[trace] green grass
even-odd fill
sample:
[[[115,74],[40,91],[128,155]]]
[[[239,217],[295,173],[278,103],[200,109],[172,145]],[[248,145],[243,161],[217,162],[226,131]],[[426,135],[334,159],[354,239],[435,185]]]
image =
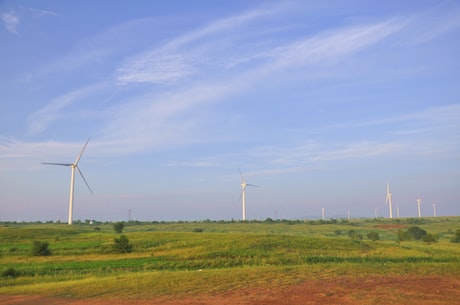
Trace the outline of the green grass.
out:
[[[185,295],[203,292],[214,293],[238,288],[262,286],[267,284],[280,286],[293,284],[303,280],[343,275],[390,274],[431,274],[460,276],[460,244],[450,242],[456,229],[460,228],[460,217],[445,218],[403,219],[392,222],[385,220],[356,220],[351,223],[344,221],[333,223],[289,221],[275,222],[219,222],[127,223],[124,232],[133,246],[133,253],[117,254],[112,252],[113,239],[120,235],[114,233],[111,223],[92,225],[86,224],[69,226],[65,224],[17,224],[11,223],[0,225],[0,272],[13,268],[17,277],[0,276],[0,294],[38,294],[84,298],[91,297],[147,297],[163,295]],[[397,228],[393,224],[409,227],[415,225],[439,237],[437,244],[411,241],[398,243],[396,239]],[[31,256],[30,251],[34,240],[48,242],[53,255],[44,257]],[[361,240],[352,240],[347,236],[350,229],[365,237]],[[381,240],[372,241],[365,238],[368,232],[378,232]]]

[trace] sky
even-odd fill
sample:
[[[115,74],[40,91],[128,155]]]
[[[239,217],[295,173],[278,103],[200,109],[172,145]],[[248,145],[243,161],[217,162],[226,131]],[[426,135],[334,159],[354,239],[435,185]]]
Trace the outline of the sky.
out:
[[[422,200],[422,216],[438,216],[460,216],[460,3],[456,1],[421,0],[403,1],[220,1],[112,1],[2,0],[0,6],[0,221],[67,221],[71,168],[41,164],[45,162],[73,163],[88,138],[89,143],[78,165],[94,193],[90,192],[78,173],[75,181],[74,219],[110,221],[238,220],[242,218],[240,169],[247,183],[258,185],[246,189],[247,219],[319,219],[324,208],[326,218],[369,217],[389,217],[389,207],[385,204],[387,180],[392,194],[394,217],[417,217],[417,198]]]

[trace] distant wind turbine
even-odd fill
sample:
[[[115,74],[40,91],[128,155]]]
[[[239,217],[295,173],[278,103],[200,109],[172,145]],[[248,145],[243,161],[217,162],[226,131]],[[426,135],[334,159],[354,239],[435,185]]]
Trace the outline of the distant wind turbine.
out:
[[[418,212],[418,216],[420,219],[421,215],[421,199],[417,199]]]
[[[436,204],[433,203],[433,216],[436,217],[437,216],[436,211]]]
[[[242,182],[241,184],[242,190],[241,194],[242,198],[242,220],[245,221],[246,219],[246,200],[245,191],[247,186],[256,187],[256,185],[254,185],[246,183],[246,182],[242,173],[240,169],[238,168],[241,178]]]
[[[389,207],[389,214],[391,220],[393,218],[392,209],[392,195],[390,191],[389,184],[388,180],[387,183],[387,190],[386,199],[386,203],[388,203]]]
[[[71,168],[70,194],[69,199],[69,203],[68,224],[71,225],[72,223],[73,202],[74,196],[74,187],[75,173],[75,169],[77,169],[80,175],[91,193],[92,194],[94,194],[84,176],[78,166],[78,162],[79,162],[90,139],[89,137],[88,139],[81,150],[76,159],[73,163],[41,163],[44,164],[53,165],[66,166]]]

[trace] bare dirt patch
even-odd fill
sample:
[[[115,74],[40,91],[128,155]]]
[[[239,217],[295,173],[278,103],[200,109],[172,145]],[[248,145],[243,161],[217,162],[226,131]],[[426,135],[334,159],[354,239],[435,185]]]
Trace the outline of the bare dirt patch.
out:
[[[272,304],[277,305],[300,304],[324,304],[359,305],[380,304],[421,305],[460,304],[460,277],[422,276],[393,276],[378,276],[356,277],[347,276],[316,280],[310,280],[297,285],[282,288],[276,287],[269,287],[231,291],[215,295],[202,295],[182,297],[163,297],[146,300],[142,299],[123,300],[107,299],[70,299],[33,296],[0,296],[0,304],[9,305],[35,304],[40,305],[132,305],[136,304],[145,305],[157,304],[172,305],[214,305],[247,304],[253,305]]]

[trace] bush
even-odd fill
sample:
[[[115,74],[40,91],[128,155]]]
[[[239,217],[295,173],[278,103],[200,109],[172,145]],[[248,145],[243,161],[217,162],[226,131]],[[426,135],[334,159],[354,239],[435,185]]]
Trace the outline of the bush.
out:
[[[415,240],[420,240],[424,238],[427,234],[428,233],[424,230],[416,226],[411,226],[407,231],[410,237]]]
[[[411,239],[411,238],[407,231],[399,230],[398,229],[397,236],[397,241],[407,241]]]
[[[124,222],[117,222],[113,224],[113,228],[115,232],[120,234],[120,232],[121,234],[124,228]]]
[[[337,229],[334,231],[335,235],[340,236],[342,233],[343,232],[339,229]]]
[[[457,229],[455,233],[455,235],[451,240],[451,242],[456,243],[460,243],[460,229]]]
[[[352,229],[348,231],[348,236],[353,239],[356,237],[357,232],[354,230]]]
[[[32,248],[31,253],[33,256],[46,256],[51,255],[51,252],[49,248],[47,247],[49,246],[48,242],[46,242],[34,241],[33,244]]]
[[[114,244],[113,246],[114,252],[119,253],[128,253],[132,252],[132,246],[129,242],[129,240],[125,235],[121,235],[119,238],[115,238],[114,240]]]
[[[438,237],[436,235],[430,234],[426,234],[428,235],[423,236],[422,240],[425,242],[430,243],[436,242],[438,241]]]
[[[14,278],[18,276],[19,274],[15,269],[10,267],[10,268],[5,269],[1,274],[2,278],[3,277],[9,278],[8,277]]]
[[[379,240],[379,233],[374,231],[367,233],[368,240],[369,239],[373,241]]]

